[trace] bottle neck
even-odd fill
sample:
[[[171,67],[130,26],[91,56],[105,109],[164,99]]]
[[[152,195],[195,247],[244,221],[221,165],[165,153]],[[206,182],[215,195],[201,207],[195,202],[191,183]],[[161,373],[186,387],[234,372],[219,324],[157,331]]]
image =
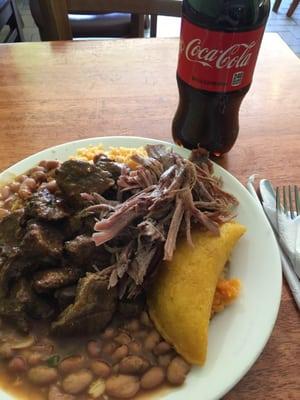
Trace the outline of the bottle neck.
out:
[[[213,17],[221,13],[224,1],[216,0],[186,0],[185,3],[186,3],[195,11],[199,13],[204,13],[209,16]]]
[[[212,29],[221,30],[235,31],[251,30],[266,24],[270,9],[270,0],[183,0],[183,15],[188,18],[191,22],[195,22],[198,25]]]

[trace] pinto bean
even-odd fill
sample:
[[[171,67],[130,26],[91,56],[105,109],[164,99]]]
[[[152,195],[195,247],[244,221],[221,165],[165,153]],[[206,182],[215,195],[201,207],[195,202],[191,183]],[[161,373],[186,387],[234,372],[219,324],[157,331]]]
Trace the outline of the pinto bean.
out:
[[[102,349],[103,354],[110,355],[114,352],[117,347],[117,344],[113,342],[107,342],[109,343],[105,343]]]
[[[120,344],[129,344],[131,341],[131,339],[129,335],[124,332],[122,332],[119,334],[114,338],[115,342],[119,343]]]
[[[190,369],[190,365],[182,358],[178,356],[176,356],[170,363],[167,369],[167,378],[170,383],[174,385],[182,385],[185,380],[186,375],[189,371]]]
[[[54,193],[58,190],[58,186],[57,185],[56,180],[52,180],[48,182],[47,183],[45,186],[49,191],[50,193]]]
[[[13,357],[14,355],[14,351],[9,343],[2,343],[0,346],[0,358],[3,359],[9,359]]]
[[[1,188],[0,189],[0,200],[5,201],[11,194],[11,192],[10,187],[6,185]]]
[[[109,378],[106,382],[106,395],[114,397],[118,399],[127,399],[131,398],[135,396],[139,390],[140,386],[139,380],[133,376],[126,375],[122,375],[113,376]]]
[[[18,182],[13,182],[9,185],[10,187],[11,192],[16,193],[19,191],[20,187],[21,184]]]
[[[23,186],[23,183],[20,188],[18,193],[19,195],[22,200],[27,200],[32,194],[31,190],[28,190],[30,189],[26,186]]]
[[[31,172],[31,177],[37,182],[43,182],[47,180],[47,174],[46,176],[45,172],[41,171],[36,171],[32,173]]]
[[[146,338],[146,337],[148,334],[149,333],[145,330],[140,330],[136,332],[134,333],[136,334],[134,334],[136,338],[142,339]]]
[[[102,345],[100,341],[99,341],[91,340],[93,341],[89,341],[87,345],[87,352],[89,356],[93,358],[97,358],[101,353],[101,351]]]
[[[46,171],[46,165],[47,161],[45,160],[41,160],[38,165],[39,167],[43,167]]]
[[[149,362],[145,359],[142,357],[134,355],[132,355],[126,357],[120,361],[119,366],[119,370],[121,373],[128,374],[141,374],[145,372],[149,367]]]
[[[144,346],[145,350],[152,351],[156,345],[157,345],[160,340],[160,336],[157,331],[153,330],[152,330],[145,339],[144,344]]]
[[[5,209],[10,210],[14,201],[14,196],[12,196],[14,195],[10,196],[4,201],[3,205]]]
[[[29,177],[28,176],[24,174],[19,176],[16,178],[17,183],[18,182],[22,182],[21,183],[26,179]]]
[[[40,165],[43,166],[46,170],[50,170],[58,168],[60,166],[60,162],[57,160],[49,160],[45,162],[45,165]]]
[[[161,366],[166,368],[170,363],[172,359],[172,355],[170,354],[164,354],[166,355],[162,355],[158,356],[158,364]]]
[[[39,166],[34,167],[29,170],[29,174],[31,175],[33,173],[38,171],[45,172],[46,172],[46,169],[42,166],[39,165]]]
[[[0,220],[9,215],[10,213],[10,211],[6,210],[8,209],[0,208]]]
[[[33,367],[29,369],[27,376],[30,382],[36,385],[41,385],[39,386],[47,385],[57,380],[58,376],[57,370],[54,368],[52,368],[42,365],[34,367]]]
[[[48,392],[48,400],[75,400],[75,396],[74,396],[70,394],[63,393],[58,386],[54,385],[51,385]]]
[[[40,160],[39,166],[44,168],[47,171],[57,168],[60,166],[60,162],[57,160],[42,160],[41,162]]]
[[[131,332],[135,332],[139,330],[140,328],[140,324],[138,320],[136,319],[132,319],[132,320],[125,324],[124,327],[127,330]]]
[[[80,370],[80,371],[70,374],[62,381],[62,386],[65,392],[71,394],[75,395],[80,393],[82,392],[89,386],[93,379],[93,377],[92,373],[88,370]]]
[[[128,355],[128,346],[126,345],[121,345],[114,351],[111,357],[113,362],[115,363],[118,362]]]
[[[157,387],[161,384],[162,384],[165,378],[165,373],[163,369],[164,368],[158,367],[157,366],[151,368],[142,376],[141,381],[141,388],[149,390]]]
[[[17,356],[16,356],[12,358],[8,364],[8,368],[10,372],[15,373],[22,373],[28,370],[26,362],[23,357]]]
[[[80,355],[73,355],[75,356],[70,356],[63,359],[58,366],[58,370],[63,374],[68,374],[72,372],[74,372],[82,368],[84,364],[84,357]]]
[[[114,374],[118,374],[119,372],[119,364],[115,364],[112,368],[112,370]]]
[[[105,362],[100,360],[94,360],[96,361],[92,361],[90,365],[91,369],[95,375],[96,375],[102,378],[106,378],[110,375],[111,371],[111,367]]]
[[[43,355],[42,354],[37,352],[32,352],[34,353],[29,353],[27,357],[27,363],[31,366],[35,366],[41,363],[42,359],[43,359]]]
[[[21,187],[24,186],[25,188],[25,186],[31,191],[35,190],[37,185],[35,179],[31,178],[27,177],[29,178],[27,178],[22,182]]]
[[[128,348],[130,353],[135,354],[140,354],[142,350],[142,346],[141,343],[140,343],[136,341],[133,341],[129,343]]]
[[[153,350],[154,354],[157,355],[162,355],[167,353],[172,350],[172,348],[169,343],[163,341],[159,343],[158,343]]]
[[[116,334],[116,330],[114,328],[110,327],[109,327],[107,328],[106,328],[104,332],[101,334],[101,338],[106,339],[112,339]]]

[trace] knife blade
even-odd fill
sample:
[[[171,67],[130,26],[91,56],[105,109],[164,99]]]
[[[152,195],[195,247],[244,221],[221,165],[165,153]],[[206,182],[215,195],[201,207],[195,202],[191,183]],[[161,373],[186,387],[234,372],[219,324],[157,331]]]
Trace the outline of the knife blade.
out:
[[[262,200],[262,206],[264,210],[273,229],[278,235],[278,229],[276,217],[275,213],[271,211],[273,210],[271,209],[276,210],[276,197],[275,192],[271,183],[266,179],[261,179],[259,185],[259,189]],[[270,207],[266,207],[267,204]]]

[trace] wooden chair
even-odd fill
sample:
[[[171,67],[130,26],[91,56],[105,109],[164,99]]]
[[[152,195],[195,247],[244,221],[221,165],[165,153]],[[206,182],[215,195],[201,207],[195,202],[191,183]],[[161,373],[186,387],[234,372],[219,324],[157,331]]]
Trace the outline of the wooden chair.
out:
[[[289,17],[292,17],[293,14],[299,4],[300,0],[293,0],[288,10],[286,15]],[[272,11],[276,12],[277,13],[282,1],[283,0],[276,0],[272,9]]]
[[[2,42],[7,43],[24,41],[24,37],[22,29],[22,21],[19,13],[16,6],[15,0],[0,0],[0,32],[6,26],[8,26],[8,30],[6,34],[3,38]]]
[[[293,0],[287,12],[287,16],[290,17],[291,17],[299,4],[299,0]]]
[[[128,13],[132,14],[132,20],[131,37],[144,37],[144,19],[145,15],[151,15],[151,37],[156,37],[157,15],[164,15],[177,17],[181,16],[181,10],[182,0],[39,0],[42,14],[47,27],[47,32],[48,40],[71,40],[73,37],[68,14],[88,14],[92,13],[97,14],[109,13],[113,12]]]

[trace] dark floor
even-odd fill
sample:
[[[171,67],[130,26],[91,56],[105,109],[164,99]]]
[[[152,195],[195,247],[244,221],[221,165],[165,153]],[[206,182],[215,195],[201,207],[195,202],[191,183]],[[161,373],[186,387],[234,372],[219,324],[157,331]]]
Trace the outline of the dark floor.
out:
[[[300,4],[291,18],[286,17],[286,13],[290,4],[291,4],[292,0],[283,0],[277,14],[271,11],[267,26],[266,31],[271,32],[277,32],[293,51],[300,57]],[[36,41],[40,40],[38,30],[33,21],[28,4],[29,0],[16,0],[20,10],[24,23],[24,33],[26,41]],[[179,35],[180,25],[180,19],[176,18],[163,17],[159,17],[158,22],[158,37],[175,37]],[[271,0],[272,5],[275,0]]]

